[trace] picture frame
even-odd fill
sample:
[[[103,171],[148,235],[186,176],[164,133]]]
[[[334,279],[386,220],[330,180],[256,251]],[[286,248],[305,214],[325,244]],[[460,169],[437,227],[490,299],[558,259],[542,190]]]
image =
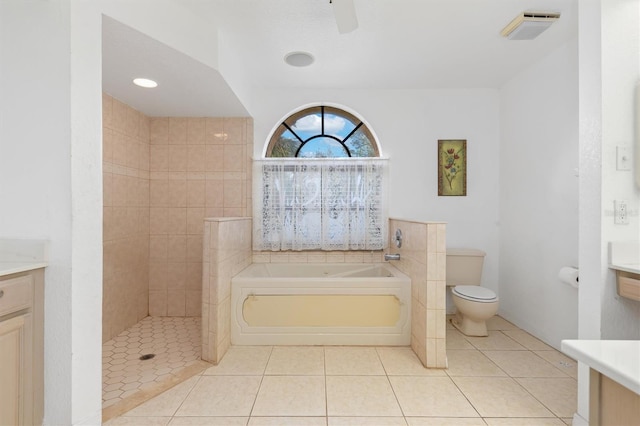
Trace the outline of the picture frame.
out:
[[[452,139],[450,140],[438,140],[438,196],[467,196],[467,164],[466,139]]]

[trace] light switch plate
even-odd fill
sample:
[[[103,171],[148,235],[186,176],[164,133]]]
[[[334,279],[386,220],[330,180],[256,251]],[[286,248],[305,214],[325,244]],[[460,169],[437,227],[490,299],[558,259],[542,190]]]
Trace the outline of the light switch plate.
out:
[[[616,169],[620,171],[626,171],[631,170],[631,153],[629,147],[623,146],[616,146]]]

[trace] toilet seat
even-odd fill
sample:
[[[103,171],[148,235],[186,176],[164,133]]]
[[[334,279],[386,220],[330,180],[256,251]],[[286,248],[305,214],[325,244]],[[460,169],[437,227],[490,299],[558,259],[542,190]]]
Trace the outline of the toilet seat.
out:
[[[458,285],[452,288],[452,293],[463,299],[475,302],[484,303],[490,303],[498,301],[497,295],[491,290],[483,287],[470,285]]]

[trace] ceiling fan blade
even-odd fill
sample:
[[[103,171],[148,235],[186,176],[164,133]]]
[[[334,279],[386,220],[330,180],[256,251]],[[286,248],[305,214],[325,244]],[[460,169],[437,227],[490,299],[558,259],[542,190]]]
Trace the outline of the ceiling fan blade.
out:
[[[354,4],[354,0],[331,0],[336,21],[339,33],[344,34],[351,32],[357,28],[358,28],[358,23]]]

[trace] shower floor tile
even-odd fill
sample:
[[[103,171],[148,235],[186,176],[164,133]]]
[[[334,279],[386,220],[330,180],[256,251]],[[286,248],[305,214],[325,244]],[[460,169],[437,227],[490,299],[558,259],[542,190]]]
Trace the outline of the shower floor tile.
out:
[[[103,392],[102,399],[103,409],[109,407],[143,391],[156,387],[161,383],[173,380],[188,367],[199,361],[200,357],[201,330],[199,317],[148,317],[103,344]],[[149,359],[143,360],[145,354]]]

